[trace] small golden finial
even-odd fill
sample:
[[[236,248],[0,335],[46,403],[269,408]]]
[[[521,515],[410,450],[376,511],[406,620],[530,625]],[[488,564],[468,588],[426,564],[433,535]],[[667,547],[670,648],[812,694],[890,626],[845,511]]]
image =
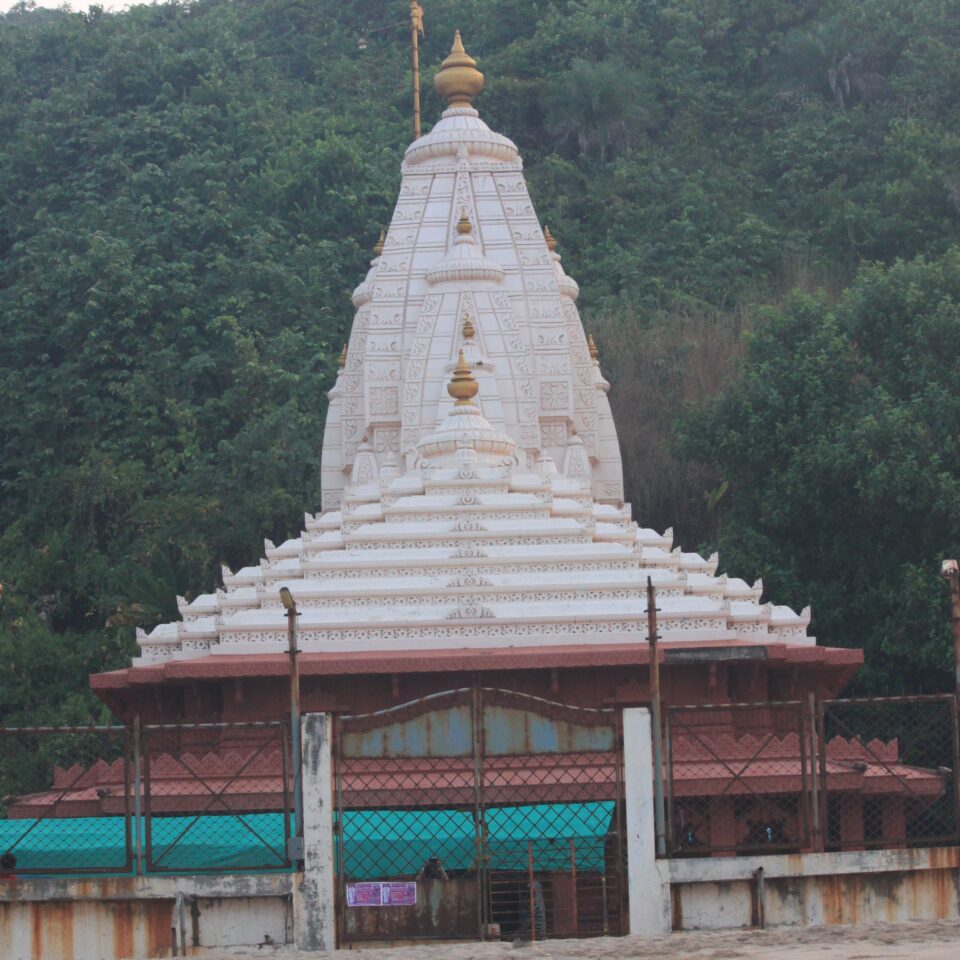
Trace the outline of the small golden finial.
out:
[[[472,233],[472,225],[466,209],[463,209],[456,228],[459,235],[468,235]]]
[[[484,84],[484,76],[476,67],[476,61],[466,53],[462,41],[460,31],[457,29],[450,55],[442,62],[440,70],[435,78],[435,87],[438,94],[447,101],[448,107],[470,107],[473,98],[480,93]]]
[[[383,253],[385,238],[385,232],[383,228],[381,228],[379,238],[375,244],[373,250],[376,257],[380,257]]]
[[[557,246],[557,242],[550,232],[549,227],[545,225],[543,229],[543,232],[546,244],[550,252],[554,252]]]
[[[465,313],[462,328],[462,334],[467,341],[472,340],[475,334],[475,329],[471,318],[469,314]]]
[[[455,406],[471,405],[479,389],[479,385],[474,378],[461,349],[458,360],[453,372],[453,377],[447,387],[449,395],[455,399]]]
[[[338,368],[342,370],[345,366],[347,357],[347,345],[345,342],[340,353],[338,360]]]
[[[592,334],[588,335],[588,345],[590,357],[594,361],[599,361],[599,352]]]

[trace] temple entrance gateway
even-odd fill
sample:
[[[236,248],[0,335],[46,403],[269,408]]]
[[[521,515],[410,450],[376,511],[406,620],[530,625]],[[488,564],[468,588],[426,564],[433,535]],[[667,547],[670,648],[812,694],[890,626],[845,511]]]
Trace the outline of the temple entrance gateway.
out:
[[[534,939],[615,935],[625,932],[625,896],[622,751],[617,712],[572,707],[513,692],[479,687],[447,691],[373,714],[338,717],[335,729],[335,818],[338,938],[341,944],[402,939]]]

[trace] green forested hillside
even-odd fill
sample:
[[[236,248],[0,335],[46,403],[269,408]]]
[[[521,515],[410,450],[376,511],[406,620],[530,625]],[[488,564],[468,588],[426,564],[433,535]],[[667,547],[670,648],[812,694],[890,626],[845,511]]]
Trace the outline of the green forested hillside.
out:
[[[960,234],[960,6],[933,0],[426,0],[424,114],[427,124],[440,113],[429,83],[458,26],[489,80],[478,105],[486,121],[518,142],[537,209],[557,237],[611,382],[635,514],[646,526],[673,526],[685,547],[720,545],[724,571],[765,580],[770,600],[813,607],[820,642],[867,647],[869,689],[930,690],[949,681],[949,642],[938,560],[960,550]],[[20,7],[0,20],[0,720],[85,719],[92,709],[85,673],[126,662],[134,628],[176,615],[172,597],[213,587],[220,563],[255,562],[264,536],[282,540],[319,504],[319,456],[326,393],[352,313],[348,294],[362,276],[378,227],[389,219],[410,126],[405,28],[360,34],[407,18],[406,0],[199,0],[85,15]]]

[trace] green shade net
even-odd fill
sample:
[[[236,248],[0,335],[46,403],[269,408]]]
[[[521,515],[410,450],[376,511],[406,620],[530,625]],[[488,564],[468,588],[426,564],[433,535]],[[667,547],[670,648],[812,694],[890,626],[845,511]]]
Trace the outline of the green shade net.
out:
[[[80,872],[98,870],[124,871],[128,869],[127,856],[128,847],[125,817],[97,817],[93,818],[65,818],[0,820],[0,853],[11,850],[17,861],[16,870]]]
[[[223,815],[152,817],[150,852],[155,872],[216,872],[286,868],[283,814],[277,813],[260,813],[235,816]],[[127,858],[126,822],[123,817],[14,819],[0,821],[0,853],[10,850],[17,858],[16,871],[81,873],[95,871],[124,872],[128,869]],[[146,853],[146,829],[142,833]],[[133,823],[131,818],[131,845]]]
[[[343,812],[343,862],[348,881],[414,876],[430,857],[438,857],[447,871],[469,871],[475,867],[476,847],[472,810],[359,810]],[[569,871],[575,862],[577,871],[603,872],[605,839],[611,827],[614,802],[489,807],[485,812],[487,864],[494,870],[525,871],[532,851],[535,870]],[[150,872],[191,873],[281,869],[286,867],[284,819],[281,813],[155,817],[150,822]],[[123,817],[0,820],[0,853],[11,850],[17,858],[17,871],[82,873],[96,871],[120,873],[128,871],[126,822]],[[144,850],[148,846],[143,824]]]
[[[349,881],[410,877],[415,875],[432,856],[438,858],[447,872],[474,870],[476,859],[476,836],[472,811],[454,810],[357,810],[343,813],[343,867]],[[614,802],[572,803],[489,808],[485,810],[486,850],[490,870],[527,871],[531,852],[536,871],[570,871],[575,863],[577,871],[603,872],[605,843],[614,809]]]

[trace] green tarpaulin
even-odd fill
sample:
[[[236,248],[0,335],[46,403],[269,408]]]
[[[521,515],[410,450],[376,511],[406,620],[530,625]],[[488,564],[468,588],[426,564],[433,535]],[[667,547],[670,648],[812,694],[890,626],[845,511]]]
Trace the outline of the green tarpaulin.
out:
[[[343,813],[343,858],[348,880],[380,879],[415,875],[430,857],[438,857],[448,871],[470,870],[476,861],[474,820],[471,810],[362,810]],[[569,870],[575,862],[577,871],[604,871],[604,843],[611,826],[614,803],[608,802],[487,808],[485,812],[486,849],[491,869],[526,871],[531,848],[537,870]],[[285,844],[283,815],[277,812],[232,816],[223,815],[155,817],[151,820],[150,848],[154,865],[162,871],[184,872],[275,869],[283,866]],[[0,820],[0,853],[11,849],[17,858],[18,870],[83,872],[98,870],[124,872],[128,847],[124,817],[35,819]],[[141,832],[146,845],[145,824]]]

